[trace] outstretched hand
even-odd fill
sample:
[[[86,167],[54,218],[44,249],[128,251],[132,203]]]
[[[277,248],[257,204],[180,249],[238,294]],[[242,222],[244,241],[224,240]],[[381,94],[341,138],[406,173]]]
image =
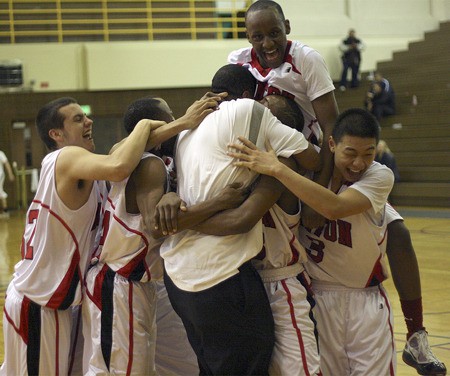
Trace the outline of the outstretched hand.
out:
[[[239,135],[238,139],[244,144],[233,143],[228,145],[229,150],[228,155],[237,159],[233,164],[234,165],[240,167],[246,167],[258,173],[274,176],[276,171],[276,168],[280,163],[268,140],[265,144],[267,151],[260,150],[249,140]]]

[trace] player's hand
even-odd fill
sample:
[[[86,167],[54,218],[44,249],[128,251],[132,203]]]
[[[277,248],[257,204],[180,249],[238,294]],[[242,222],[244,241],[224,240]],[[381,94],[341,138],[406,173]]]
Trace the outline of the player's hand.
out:
[[[243,187],[242,183],[235,182],[226,186],[220,193],[219,191],[218,197],[220,202],[223,206],[223,210],[232,209],[239,207],[242,203],[247,198],[250,193],[250,189],[247,187]]]
[[[162,196],[162,197],[156,206],[154,215],[154,219],[155,229],[158,230],[159,229],[163,235],[170,235],[174,234],[177,230],[178,220],[178,210],[186,211],[187,210],[185,202],[174,192],[170,192]]]
[[[233,143],[228,145],[229,150],[227,154],[232,157],[238,159],[232,164],[239,167],[246,167],[256,172],[263,174],[274,176],[276,168],[280,163],[276,155],[269,142],[267,141],[265,146],[266,146],[267,151],[260,150],[249,140],[241,136],[237,137],[243,144]]]
[[[201,99],[202,100],[218,96],[222,98],[220,99],[222,100],[228,96],[228,93],[226,92],[218,93],[209,92],[205,93]]]
[[[211,93],[211,95],[204,95],[201,99],[194,102],[187,110],[185,114],[182,118],[186,121],[186,129],[192,129],[197,127],[204,119],[208,115],[218,109],[219,103],[223,100],[223,95],[219,94],[215,94]]]
[[[322,216],[322,215],[318,213],[310,207],[304,204],[302,204],[301,215],[301,222],[302,226],[307,227],[305,228],[311,229],[320,227],[324,226],[326,222],[326,218]]]

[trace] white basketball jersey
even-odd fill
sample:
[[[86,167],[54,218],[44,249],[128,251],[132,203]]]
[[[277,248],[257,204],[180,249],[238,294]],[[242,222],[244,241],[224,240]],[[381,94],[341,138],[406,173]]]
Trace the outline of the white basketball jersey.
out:
[[[158,279],[162,278],[163,272],[162,260],[159,255],[159,247],[163,240],[156,240],[151,237],[147,231],[141,214],[131,214],[126,211],[126,197],[125,192],[129,177],[119,182],[112,182],[111,187],[105,207],[102,234],[99,249],[99,261],[109,266],[112,270],[126,278],[136,281],[146,282],[152,279]],[[160,159],[162,164],[165,166],[163,161],[158,157],[149,153],[144,153],[142,159],[151,157]],[[166,184],[168,187],[168,180]]]
[[[298,239],[298,227],[300,219],[300,212],[293,215],[288,214],[277,205],[275,205],[262,217],[264,244],[262,252],[251,261],[257,270],[268,269],[282,268],[299,262],[303,262],[307,260],[306,251],[300,243]]]
[[[324,60],[318,52],[302,43],[298,41],[288,41],[284,62],[278,68],[263,68],[258,61],[257,56],[252,47],[243,48],[230,53],[228,57],[228,62],[234,64],[239,64],[248,68],[258,82],[255,98],[258,100],[267,95],[274,94],[279,94],[293,99],[301,106],[305,120],[303,133],[310,142],[317,145],[321,134],[321,130],[316,118],[311,102],[315,99],[334,90],[334,86]]]
[[[26,223],[21,248],[22,260],[16,264],[12,283],[17,291],[39,305],[55,309],[64,309],[81,302],[81,288],[92,244],[92,239],[95,235],[97,230],[96,215],[99,209],[98,200],[98,184],[94,182],[91,193],[86,203],[80,208],[76,210],[69,209],[62,201],[57,193],[55,179],[55,167],[57,158],[62,149],[49,153],[43,160],[40,179],[36,194],[26,214]]]
[[[361,288],[378,285],[388,277],[385,257],[387,233],[386,206],[386,201],[393,184],[393,173],[386,167],[374,162],[357,183],[341,186],[338,194],[347,189],[356,189],[367,196],[372,204],[372,208],[362,213],[335,220],[328,220],[323,227],[309,230],[300,225],[298,238],[307,251],[309,260],[304,266],[312,279],[328,282],[353,288]]]

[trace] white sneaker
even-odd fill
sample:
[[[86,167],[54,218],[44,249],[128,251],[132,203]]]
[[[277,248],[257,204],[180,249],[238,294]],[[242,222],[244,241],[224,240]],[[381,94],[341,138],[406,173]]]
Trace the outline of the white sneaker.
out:
[[[446,366],[434,356],[428,343],[428,333],[424,330],[419,330],[412,335],[406,343],[402,356],[403,361],[408,365],[415,368],[419,375],[429,375],[442,376],[446,375]]]

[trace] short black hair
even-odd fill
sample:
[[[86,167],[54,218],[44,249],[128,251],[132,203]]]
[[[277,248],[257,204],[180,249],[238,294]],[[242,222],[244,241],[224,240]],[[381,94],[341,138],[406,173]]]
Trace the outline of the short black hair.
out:
[[[154,97],[145,97],[136,100],[130,104],[124,114],[123,118],[123,122],[125,130],[129,134],[133,131],[137,123],[142,119],[161,120],[163,119],[165,113],[159,108],[160,100]]]
[[[50,137],[49,132],[52,129],[63,129],[65,117],[59,112],[60,108],[64,107],[70,104],[77,103],[75,99],[71,97],[61,97],[50,102],[43,106],[38,112],[35,122],[36,127],[39,135],[48,150],[56,150],[57,146],[55,141]]]
[[[124,128],[129,135],[132,132],[139,121],[143,119],[167,121],[166,120],[169,114],[160,107],[161,102],[161,98],[150,97],[144,97],[136,100],[130,104],[124,114],[123,119]],[[161,145],[161,150],[159,151],[153,150],[154,153],[160,155],[173,156],[174,148],[176,140],[176,137],[172,137]]]
[[[303,131],[304,123],[304,116],[300,106],[296,103],[294,99],[284,96],[277,94],[272,94],[269,96],[276,96],[280,98],[285,101],[286,106],[274,109],[275,108],[270,108],[274,116],[284,124],[301,132]]]
[[[241,98],[243,93],[247,91],[253,96],[256,89],[256,80],[248,69],[239,64],[228,64],[223,66],[217,71],[212,80],[211,91],[215,93],[228,92],[229,97],[232,99]]]
[[[282,9],[280,5],[274,1],[270,0],[259,0],[251,4],[247,10],[245,15],[245,19],[246,19],[248,14],[252,12],[261,10],[270,9],[270,8],[275,9],[280,16],[282,21],[285,21],[285,17]]]
[[[343,137],[347,135],[364,138],[374,138],[378,144],[380,133],[380,127],[377,120],[370,112],[365,109],[359,108],[351,108],[342,112],[337,118],[332,133],[333,138],[336,144],[340,142]]]

